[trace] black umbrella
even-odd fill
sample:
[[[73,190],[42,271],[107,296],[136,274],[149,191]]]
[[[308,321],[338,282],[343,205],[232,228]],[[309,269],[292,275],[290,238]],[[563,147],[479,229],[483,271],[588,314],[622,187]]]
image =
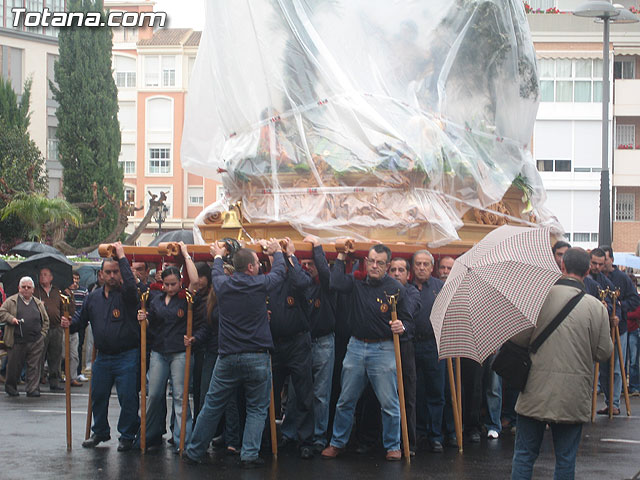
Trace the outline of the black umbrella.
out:
[[[96,282],[97,278],[97,272],[101,269],[101,265],[83,265],[76,269],[76,271],[80,277],[79,285],[86,288],[92,283]]]
[[[148,245],[151,246],[156,246],[163,242],[178,242],[182,241],[186,244],[194,244],[193,231],[191,230],[174,230],[172,231],[168,231],[157,237]]]
[[[1,259],[0,260],[0,276],[4,273],[12,269],[9,263]]]
[[[30,257],[37,254],[45,253],[63,255],[60,251],[53,247],[42,243],[36,242],[22,242],[12,248],[9,252],[11,254],[15,254],[20,255],[24,257]]]
[[[51,271],[53,276],[53,285],[63,290],[70,286],[73,280],[72,273],[72,263],[64,256],[59,254],[41,253],[32,256],[21,262],[12,269],[4,274],[2,279],[7,295],[12,295],[18,292],[18,284],[21,278],[25,276],[31,277],[37,285],[38,282],[40,268],[48,267]]]

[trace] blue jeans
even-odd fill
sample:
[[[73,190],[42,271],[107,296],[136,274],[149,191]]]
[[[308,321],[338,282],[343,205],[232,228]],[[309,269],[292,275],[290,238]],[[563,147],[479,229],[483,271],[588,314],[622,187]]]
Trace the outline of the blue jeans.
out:
[[[426,434],[430,442],[443,442],[443,418],[445,406],[445,391],[446,361],[438,361],[438,353],[435,338],[431,339],[418,339],[414,341],[415,349],[417,380],[417,397],[416,404],[420,406],[426,406],[426,408],[417,408],[420,434]]]
[[[186,356],[185,352],[163,354],[152,350],[148,374],[149,394],[146,416],[146,434],[149,445],[159,444],[166,429],[166,396],[167,384],[170,378],[172,386],[171,390],[175,417],[172,430],[175,449],[179,447],[183,403],[184,379]],[[185,445],[189,440],[192,428],[191,413],[188,398],[186,403],[187,413],[187,418],[185,440]]]
[[[246,418],[241,453],[241,460],[253,460],[258,458],[261,441],[270,402],[271,376],[269,353],[241,353],[218,356],[203,407],[199,413],[191,439],[185,450],[188,456],[195,460],[201,459],[206,453],[209,444],[213,438],[221,418],[230,399],[235,394],[238,387],[244,386],[246,401]]]
[[[331,445],[338,448],[345,448],[349,439],[354,417],[355,406],[369,380],[381,406],[383,434],[383,445],[386,451],[400,450],[400,416],[394,348],[392,340],[375,343],[366,343],[351,337],[343,364],[342,375],[342,388],[336,408]]]
[[[95,362],[92,366],[91,388],[92,392],[92,409],[94,422],[92,430],[95,435],[101,437],[110,437],[110,427],[107,419],[109,399],[113,385],[115,384],[121,410],[117,428],[123,440],[134,440],[141,421],[138,415],[139,402],[138,393],[139,364],[140,352],[137,348],[114,355],[110,355],[98,352]]]
[[[501,432],[502,388],[502,378],[496,372],[490,369],[496,354],[492,354],[483,364],[484,370],[484,394],[487,407],[487,417],[485,423],[487,430],[494,430],[499,433]]]
[[[518,415],[512,469],[511,480],[528,480],[532,478],[534,464],[539,454],[540,447],[547,423],[526,416]],[[554,480],[573,480],[575,476],[575,465],[577,452],[581,438],[582,424],[569,424],[549,423],[552,432],[554,451],[556,458],[554,476]]]
[[[240,437],[240,432],[241,422],[238,410],[238,403],[237,396],[240,392],[237,391],[230,399],[224,413],[225,422],[224,427],[224,438],[226,447],[230,446],[239,450],[241,444]],[[201,380],[200,403],[201,409],[204,404],[216,362],[218,357],[216,353],[205,352],[204,355]]]
[[[325,447],[327,440],[327,431],[329,416],[329,406],[335,355],[335,342],[334,333],[323,336],[312,340],[312,359],[314,428],[313,443]],[[294,388],[289,388],[285,416],[281,428],[281,433],[283,438],[292,440],[297,438],[296,429],[298,413],[296,405],[297,398]]]
[[[618,358],[618,351],[616,341],[614,341],[615,360],[614,363],[614,383],[613,404],[615,408],[620,408],[620,398],[622,390],[622,380],[620,370],[620,364]],[[605,396],[605,400],[608,406],[609,400],[609,361],[600,364],[600,385]],[[624,332],[620,337],[623,355],[623,363],[626,363],[627,337],[628,333]]]
[[[635,330],[631,332],[628,332],[629,358],[629,393],[640,392],[640,330]]]

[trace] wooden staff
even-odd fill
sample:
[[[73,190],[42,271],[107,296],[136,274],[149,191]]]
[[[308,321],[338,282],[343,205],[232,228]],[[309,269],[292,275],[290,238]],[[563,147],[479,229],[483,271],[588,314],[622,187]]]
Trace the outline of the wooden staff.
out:
[[[403,451],[406,461],[410,464],[410,451],[405,404],[404,387],[403,381],[399,334],[393,333],[393,339],[395,356],[397,377],[399,401],[400,405],[401,428],[403,447]],[[393,322],[398,320],[396,307],[398,294],[394,295],[390,295],[386,294],[387,299],[391,307],[391,320]]]
[[[270,430],[271,446],[273,458],[277,460],[278,452],[277,436],[275,416],[275,404],[274,395],[273,380],[271,380],[270,400],[269,411]]]
[[[449,381],[451,395],[451,399],[453,411],[455,429],[458,448],[460,453],[464,452],[463,451],[462,440],[462,430],[461,413],[458,409],[458,401],[456,391],[453,369],[453,366],[451,358],[446,358]]]
[[[181,425],[179,451],[181,456],[183,455],[187,421],[187,412],[189,408],[189,384],[190,374],[191,352],[191,346],[190,342],[186,349],[186,350],[183,396],[181,418]],[[189,291],[185,290],[186,297],[188,305],[186,337],[190,338],[192,335],[193,311],[193,297]]]
[[[64,329],[65,355],[65,386],[66,408],[66,422],[67,450],[71,452],[72,446],[72,434],[71,411],[71,387],[70,364],[70,336],[69,327]],[[63,306],[63,315],[70,320],[69,309],[70,300],[68,296],[61,294],[60,295]]]
[[[462,425],[462,401],[461,378],[461,361],[460,357],[456,357],[455,365],[456,371],[456,392],[458,403],[458,412],[460,424]],[[459,448],[463,447],[462,446],[462,441],[459,442]]]
[[[90,383],[89,382],[88,403],[87,414],[85,432],[85,440],[88,440],[90,437],[92,417],[92,390],[93,376]],[[94,367],[97,352],[94,344],[92,351],[91,359],[92,370]]]
[[[141,400],[141,415],[140,438],[140,447],[143,454],[145,453],[146,447],[146,367],[147,351],[146,346],[146,332],[147,322],[145,318],[144,322],[140,322],[141,342],[141,368],[140,372]],[[150,293],[146,291],[141,294],[141,310],[146,314],[146,303]]]
[[[599,378],[599,362],[595,362],[595,367],[592,399],[591,422],[594,423],[595,421],[597,406],[597,394]],[[599,297],[603,305],[607,308],[607,305],[605,300],[608,295],[609,289],[603,290],[598,288]]]
[[[625,370],[623,353],[621,343],[618,324],[615,328],[615,338],[614,340],[617,346],[619,363],[620,364],[621,376],[625,401],[627,416],[631,415],[629,394],[628,392],[627,379]],[[620,291],[621,290],[617,289],[610,293],[612,300],[613,304],[614,314],[615,316],[615,305],[620,295]]]
[[[595,367],[593,387],[592,403],[591,418],[591,422],[594,423],[595,421],[597,406],[597,395],[599,375],[599,362],[595,362]]]

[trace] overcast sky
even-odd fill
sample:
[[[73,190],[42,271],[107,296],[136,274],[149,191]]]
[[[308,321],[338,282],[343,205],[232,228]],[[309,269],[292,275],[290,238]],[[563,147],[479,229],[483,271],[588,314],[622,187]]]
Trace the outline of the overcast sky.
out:
[[[156,0],[155,11],[166,11],[168,15],[168,26],[171,28],[192,28],[196,30],[202,30],[204,25],[204,0]]]

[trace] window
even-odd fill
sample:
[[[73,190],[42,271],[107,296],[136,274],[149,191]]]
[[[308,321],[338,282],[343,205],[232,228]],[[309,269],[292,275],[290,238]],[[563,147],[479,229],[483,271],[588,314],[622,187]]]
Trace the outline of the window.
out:
[[[51,160],[58,161],[59,159],[58,147],[59,143],[58,139],[54,138],[48,138],[47,141],[47,160]]]
[[[44,7],[44,0],[26,0],[26,4],[25,6],[27,11],[32,12],[41,12]],[[39,27],[27,27],[27,31],[32,33],[43,34],[43,27],[37,26]]]
[[[216,188],[216,201],[223,199],[226,193],[226,191],[223,185],[217,185]]]
[[[114,65],[116,86],[119,88],[132,88],[136,87],[136,60],[132,58],[121,56],[114,56]]]
[[[540,80],[541,102],[570,102],[583,103],[600,102],[602,98],[602,60],[596,59],[545,59],[538,60],[538,69]]]
[[[618,149],[633,149],[635,146],[635,125],[627,125],[617,124],[616,127],[616,145]]]
[[[58,59],[58,55],[47,54],[47,97],[49,100],[53,100],[53,92],[50,87],[49,80],[57,87],[57,82],[55,82],[55,77],[54,68],[55,64]]]
[[[13,25],[14,17],[12,10],[14,8],[23,8],[24,4],[23,0],[6,0],[6,5],[5,10],[6,20],[5,24],[6,28],[14,29]],[[24,30],[20,25],[19,27],[15,27],[15,29],[20,30]]]
[[[0,0],[0,27],[4,27],[4,0]]]
[[[563,236],[564,237],[566,241],[570,242],[571,240],[571,234],[569,233],[564,233]]]
[[[147,134],[161,134],[171,139],[173,135],[173,105],[171,99],[162,97],[158,98],[152,98],[147,101],[147,110],[146,114],[147,120]],[[155,142],[156,140],[151,140]]]
[[[204,206],[204,188],[200,186],[195,187],[188,187],[188,205],[193,206]]]
[[[134,206],[135,206],[135,187],[134,187],[126,185],[124,187],[124,198],[125,202],[129,203]]]
[[[556,0],[527,0],[527,3],[535,10],[539,9],[546,10],[550,8],[552,8],[556,6]]]
[[[149,145],[149,174],[171,174],[171,150],[170,145]]]
[[[591,242],[597,244],[598,242],[598,233],[591,233]]]
[[[137,124],[137,120],[136,115],[137,115],[135,102],[120,102],[119,105],[118,118],[120,125],[121,131],[136,131]]]
[[[618,193],[616,196],[616,221],[635,221],[635,193]]]
[[[536,160],[538,171],[545,172],[553,172],[551,171],[560,172],[571,172],[571,160]]]
[[[145,56],[145,86],[150,87],[155,87],[160,86],[160,80],[162,80],[161,86],[166,87],[171,87],[175,86],[176,77],[175,56]]]
[[[149,193],[156,195],[158,199],[161,192],[165,192],[167,198],[164,205],[168,208],[167,214],[167,218],[172,217],[172,203],[173,205],[172,186],[146,186],[145,203],[147,211],[150,206],[150,201],[151,199]]]
[[[23,77],[22,73],[23,55],[23,50],[21,49],[0,45],[0,76],[6,80],[10,80],[13,89],[17,95],[21,95],[23,91]]]
[[[175,86],[175,56],[163,56],[162,59],[162,87],[171,87]]]
[[[614,79],[635,79],[635,59],[630,59],[628,60],[618,60],[614,61]]]
[[[119,165],[122,167],[123,172],[125,176],[131,175],[135,175],[136,171],[135,164],[136,166],[136,150],[135,145],[131,144],[121,144],[121,151],[118,160]]]
[[[590,242],[591,234],[589,233],[574,233],[573,236],[573,241],[576,242]]]

